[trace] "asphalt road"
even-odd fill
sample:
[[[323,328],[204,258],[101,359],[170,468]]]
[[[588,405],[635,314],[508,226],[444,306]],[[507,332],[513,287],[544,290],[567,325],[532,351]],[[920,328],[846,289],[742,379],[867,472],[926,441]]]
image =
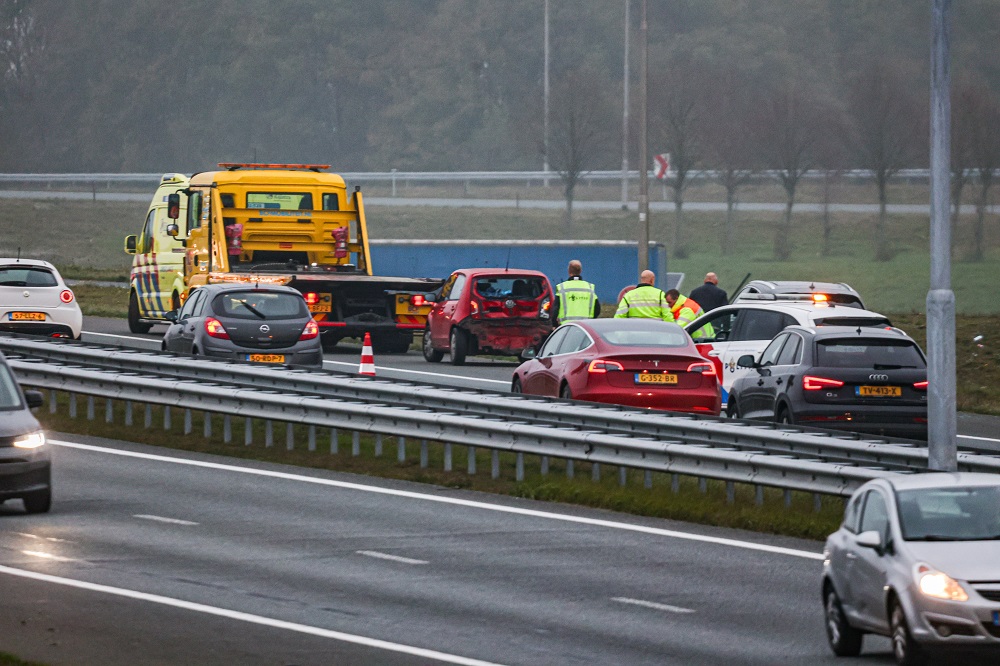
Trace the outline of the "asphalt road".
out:
[[[77,436],[54,436],[55,505],[52,514],[27,516],[14,501],[0,508],[0,650],[49,664],[415,664],[419,663],[586,664],[841,664],[826,648],[818,588],[821,555],[819,543],[363,477],[179,452]],[[888,640],[872,638],[859,664],[889,664]]]
[[[446,359],[440,364],[428,364],[416,350],[403,355],[380,355],[375,358],[376,373],[383,377],[440,383],[452,386],[503,391],[509,390],[512,373],[518,363],[485,357],[470,357],[465,366],[451,366]],[[158,350],[166,326],[155,325],[149,334],[139,335],[129,333],[125,319],[85,317],[83,340],[88,341]],[[958,419],[959,446],[1000,452],[1000,418],[959,412]],[[324,366],[328,369],[350,372],[357,370],[360,359],[360,347],[344,341],[335,352],[325,354]]]

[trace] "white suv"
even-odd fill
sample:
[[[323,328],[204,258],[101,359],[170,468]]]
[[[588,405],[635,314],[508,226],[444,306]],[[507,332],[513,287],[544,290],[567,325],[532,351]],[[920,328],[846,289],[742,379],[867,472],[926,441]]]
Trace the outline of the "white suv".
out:
[[[36,334],[63,338],[80,339],[82,325],[82,314],[73,292],[65,283],[56,268],[48,262],[28,259],[0,258],[0,331]]]
[[[745,354],[759,355],[774,337],[788,325],[818,326],[829,325],[892,328],[890,320],[883,315],[854,307],[829,303],[818,303],[787,301],[750,301],[731,304],[714,309],[687,325],[685,329],[692,337],[701,354],[714,362],[721,379],[723,412],[728,401],[728,394],[736,379],[750,372],[749,368],[737,367],[738,358]]]

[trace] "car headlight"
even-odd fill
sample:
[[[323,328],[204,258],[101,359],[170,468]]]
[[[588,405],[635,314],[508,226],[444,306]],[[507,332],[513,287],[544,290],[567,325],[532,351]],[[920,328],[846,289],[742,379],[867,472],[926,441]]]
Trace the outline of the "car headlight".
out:
[[[925,595],[934,598],[954,601],[968,601],[968,595],[959,583],[945,573],[935,570],[927,565],[921,564],[916,568],[916,576],[919,590]]]
[[[14,439],[13,446],[18,448],[31,449],[37,448],[45,444],[46,440],[44,432],[40,431],[35,432],[22,435]]]

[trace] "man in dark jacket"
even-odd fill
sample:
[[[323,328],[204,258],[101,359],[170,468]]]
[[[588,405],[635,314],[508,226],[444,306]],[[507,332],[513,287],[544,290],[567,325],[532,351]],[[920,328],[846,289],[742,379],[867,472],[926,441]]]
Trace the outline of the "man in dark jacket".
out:
[[[729,303],[727,292],[717,286],[718,280],[717,275],[713,272],[708,272],[705,277],[704,284],[694,289],[688,296],[697,302],[703,308],[703,312],[707,312]]]

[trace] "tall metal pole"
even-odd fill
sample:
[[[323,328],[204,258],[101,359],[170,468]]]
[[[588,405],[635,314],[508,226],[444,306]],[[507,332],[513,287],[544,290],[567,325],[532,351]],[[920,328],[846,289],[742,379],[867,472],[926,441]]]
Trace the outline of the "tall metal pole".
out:
[[[630,85],[629,66],[630,0],[625,0],[624,41],[624,55],[623,92],[623,118],[622,151],[622,210],[628,210],[628,144],[629,122],[629,89]]]
[[[951,0],[931,0],[932,14],[930,158],[931,162],[930,289],[926,298],[927,320],[929,435],[928,439],[929,469],[941,471],[957,471],[957,395],[955,337],[955,298],[951,286],[950,250],[951,246],[950,211],[950,128],[951,124],[949,19]]]
[[[544,0],[544,47],[543,86],[544,108],[544,117],[543,122],[544,126],[543,149],[543,170],[546,175],[544,185],[548,187],[548,180],[547,175],[549,171],[549,96],[550,92],[549,83],[549,0]]]
[[[639,193],[638,198],[639,220],[638,245],[638,267],[640,272],[649,268],[648,256],[649,234],[650,227],[649,218],[647,136],[647,89],[648,67],[647,36],[647,0],[642,0],[641,22],[639,36],[640,65],[639,106],[640,117],[639,126]]]

